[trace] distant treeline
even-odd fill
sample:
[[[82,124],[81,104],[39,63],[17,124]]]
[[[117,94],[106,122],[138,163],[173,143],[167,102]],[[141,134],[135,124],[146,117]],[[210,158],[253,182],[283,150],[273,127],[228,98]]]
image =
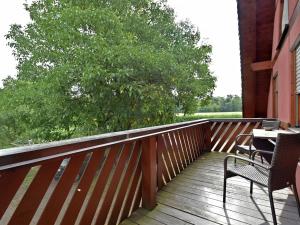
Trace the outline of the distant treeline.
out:
[[[212,97],[212,99],[208,101],[204,106],[204,104],[200,106],[198,112],[235,112],[242,111],[242,101],[240,96],[234,95],[228,95],[225,97]]]

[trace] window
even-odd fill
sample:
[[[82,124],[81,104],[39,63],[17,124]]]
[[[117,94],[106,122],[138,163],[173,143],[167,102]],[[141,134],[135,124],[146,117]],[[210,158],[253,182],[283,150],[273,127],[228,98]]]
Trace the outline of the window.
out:
[[[279,32],[280,38],[279,36],[279,41],[276,50],[282,49],[281,48],[283,44],[289,28],[289,23],[288,6],[288,0],[283,0],[285,1],[281,1],[282,7],[281,5],[282,10],[281,19],[281,26],[280,28],[281,32]]]
[[[288,0],[284,0],[283,5],[282,17],[281,24],[281,33],[283,33],[286,28],[287,27],[288,27],[289,20],[288,11]]]

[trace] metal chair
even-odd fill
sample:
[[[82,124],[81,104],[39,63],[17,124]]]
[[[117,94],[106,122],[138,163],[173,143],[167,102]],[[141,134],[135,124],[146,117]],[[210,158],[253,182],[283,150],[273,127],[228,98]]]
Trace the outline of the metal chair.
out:
[[[236,176],[240,176],[246,179],[250,180],[250,193],[252,196],[253,190],[253,182],[268,188],[269,197],[271,208],[273,221],[275,225],[277,224],[272,192],[278,190],[291,186],[293,189],[297,204],[299,215],[300,218],[300,205],[297,191],[295,174],[300,155],[300,133],[296,134],[278,134],[276,145],[273,153],[272,152],[257,150],[252,153],[252,159],[231,155],[227,156],[224,160],[224,177],[223,198],[223,202],[226,203],[226,183],[228,178]],[[270,165],[262,164],[254,160],[256,154],[271,154],[273,155],[272,160]],[[231,158],[237,159],[249,164],[238,165],[233,163],[232,167],[228,167],[228,159]]]
[[[249,156],[249,158],[251,158],[251,154],[257,149],[262,149],[268,151],[273,151],[274,149],[274,145],[269,142],[268,140],[258,139],[253,138],[253,135],[251,134],[240,134],[236,136],[235,141],[235,152],[236,156],[238,151],[240,153],[243,154],[248,154]],[[262,126],[263,128],[268,127],[274,129],[279,129],[280,123],[280,121],[276,120],[263,120],[262,122]],[[250,139],[249,141],[249,145],[244,145],[240,143],[240,141],[242,137],[249,137]],[[261,157],[262,162],[263,162],[263,158]],[[267,157],[266,157],[267,159],[269,158]]]
[[[240,134],[236,136],[235,141],[235,153],[237,156],[237,152],[241,153],[242,154],[248,154],[250,159],[251,157],[251,153],[256,149],[253,144],[253,135],[251,134]],[[242,137],[248,137],[250,138],[249,143],[249,145],[245,145],[241,143],[240,142],[240,141]]]

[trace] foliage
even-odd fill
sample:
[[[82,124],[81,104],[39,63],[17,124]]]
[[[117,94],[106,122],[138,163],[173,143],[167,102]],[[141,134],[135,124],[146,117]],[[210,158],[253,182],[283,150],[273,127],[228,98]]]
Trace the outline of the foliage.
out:
[[[204,103],[202,101],[202,106],[197,110],[200,112],[238,112],[242,111],[242,101],[240,96],[234,95],[228,95],[225,97],[212,97],[211,99]]]
[[[88,135],[101,132],[122,130],[165,123],[174,122],[175,112],[178,107],[185,113],[191,113],[197,109],[197,102],[205,100],[210,97],[215,86],[215,78],[207,68],[210,61],[211,45],[201,44],[199,31],[188,22],[175,23],[174,11],[166,5],[166,1],[142,0],[89,0],[38,0],[26,6],[32,21],[26,26],[12,25],[7,37],[18,63],[18,74],[15,80],[10,78],[5,81],[4,88],[0,93],[1,104],[0,113],[0,132],[8,132],[10,141],[23,141],[32,139],[37,142],[63,139],[73,136]]]

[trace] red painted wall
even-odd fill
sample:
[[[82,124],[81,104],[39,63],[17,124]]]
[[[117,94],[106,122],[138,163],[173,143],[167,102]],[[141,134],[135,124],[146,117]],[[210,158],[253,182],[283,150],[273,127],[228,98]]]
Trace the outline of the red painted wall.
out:
[[[290,40],[290,47],[292,47],[295,43],[300,34],[300,16],[299,13],[296,19],[294,24],[290,30],[289,36]]]
[[[278,85],[278,116],[280,120],[285,122],[287,123],[291,120],[290,116],[291,102],[291,78],[292,68],[290,67],[291,63],[291,53],[289,50],[289,39],[287,38],[273,67],[273,71],[272,73],[274,77],[277,73]],[[273,95],[273,89],[270,89],[269,93],[269,97]],[[267,110],[269,111],[273,111],[273,107],[272,110]],[[267,115],[271,117],[273,116],[271,115]],[[272,102],[272,97],[271,100]]]
[[[280,50],[276,50],[280,39],[281,29],[281,17],[282,5],[281,1],[277,1],[276,9],[275,13],[274,24],[272,54],[272,59],[274,62],[272,73],[273,76],[278,74],[278,105],[280,106],[278,109],[278,115],[280,120],[290,124],[293,118],[291,118],[292,114],[291,111],[292,97],[291,86],[293,74],[294,72],[292,67],[293,65],[293,60],[292,53],[290,50],[295,44],[298,37],[300,37],[300,18],[299,13],[293,25],[289,27],[289,31],[283,45]],[[273,87],[272,76],[269,82],[270,86],[268,98],[268,106],[267,113],[268,117],[273,117]],[[292,18],[294,12],[295,16],[297,12],[296,12],[295,8],[299,0],[289,0],[289,18]]]
[[[297,4],[298,0],[289,0],[289,18],[291,18],[293,14],[295,8]]]
[[[290,19],[296,15],[297,15],[296,19],[293,25],[289,27],[289,31],[283,45],[279,51],[276,51],[280,38],[281,20],[281,14],[282,8],[281,1],[277,1],[275,14],[274,23],[272,54],[272,59],[274,62],[272,73],[274,77],[278,72],[278,106],[279,104],[278,113],[278,119],[287,123],[289,123],[293,120],[292,116],[293,116],[291,104],[293,104],[292,90],[291,88],[293,83],[292,79],[294,79],[293,60],[291,49],[295,45],[296,41],[300,36],[300,14],[295,10],[299,0],[289,0],[289,17]],[[272,77],[269,82],[270,86],[268,98],[268,110],[267,108],[268,117],[273,117],[273,82]],[[300,164],[298,164],[296,175],[297,184],[299,196],[300,194]]]
[[[300,16],[298,15],[294,23],[290,28],[287,36],[284,42],[284,44],[279,51],[276,51],[279,42],[281,22],[281,14],[282,6],[280,2],[281,1],[277,1],[274,23],[273,44],[272,59],[274,62],[273,70],[272,74],[274,75],[278,72],[279,96],[279,105],[281,106],[279,109],[279,119],[285,122],[289,122],[292,120],[290,111],[291,107],[291,90],[290,86],[292,81],[293,73],[292,66],[293,62],[292,53],[290,50],[295,43],[300,34]],[[268,116],[271,117],[273,116],[273,95],[272,78],[270,81],[270,86],[268,102]],[[289,2],[289,17],[291,18],[298,1],[299,0],[293,0]]]

